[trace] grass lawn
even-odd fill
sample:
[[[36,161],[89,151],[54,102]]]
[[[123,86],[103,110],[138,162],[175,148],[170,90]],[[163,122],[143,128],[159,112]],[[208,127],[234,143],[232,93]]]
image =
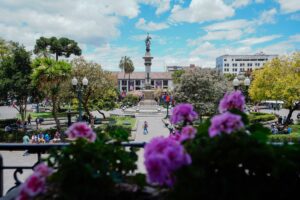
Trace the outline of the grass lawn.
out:
[[[53,118],[52,112],[38,112],[40,113],[33,112],[29,112],[28,111],[27,116],[30,114],[33,120],[34,119],[38,117],[45,118]],[[58,117],[67,117],[67,114],[65,113],[57,113]],[[19,118],[21,118],[19,114],[18,113],[17,118],[21,119]],[[26,118],[27,120],[27,117]]]
[[[113,117],[109,117],[117,122],[116,123],[115,125],[120,126],[126,127],[126,128],[130,127],[132,129],[134,127],[137,120],[136,118],[129,117],[117,116],[111,116]],[[126,123],[127,123],[128,121],[128,124],[123,124]]]

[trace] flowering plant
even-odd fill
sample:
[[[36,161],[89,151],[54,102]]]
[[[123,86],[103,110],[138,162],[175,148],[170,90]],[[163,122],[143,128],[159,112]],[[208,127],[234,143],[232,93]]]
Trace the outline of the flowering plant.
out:
[[[73,140],[68,146],[61,150],[56,150],[52,151],[46,161],[47,164],[42,164],[36,167],[33,175],[29,177],[21,187],[21,191],[19,195],[18,199],[70,199],[74,200],[78,199],[99,199],[99,197],[106,199],[134,199],[138,194],[132,193],[133,187],[124,187],[124,183],[130,183],[132,178],[127,175],[134,173],[136,166],[137,157],[135,149],[128,149],[118,144],[118,139],[120,134],[125,135],[121,129],[116,128],[111,131],[119,135],[113,137],[104,133],[103,130],[99,130],[98,136],[86,123],[74,123],[65,133]],[[137,189],[133,190],[138,193]]]

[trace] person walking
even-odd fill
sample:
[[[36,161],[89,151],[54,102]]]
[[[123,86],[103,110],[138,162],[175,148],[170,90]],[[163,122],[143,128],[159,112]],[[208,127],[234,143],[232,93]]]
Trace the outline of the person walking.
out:
[[[148,134],[148,125],[147,121],[145,121],[143,126],[144,130],[144,135]]]
[[[27,118],[28,125],[31,125],[31,120],[32,118],[30,114],[29,114]]]

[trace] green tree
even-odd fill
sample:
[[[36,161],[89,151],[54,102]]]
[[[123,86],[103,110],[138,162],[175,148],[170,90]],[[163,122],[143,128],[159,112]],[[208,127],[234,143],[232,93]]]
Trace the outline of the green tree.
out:
[[[117,97],[117,93],[115,92],[114,87],[116,85],[116,81],[110,73],[103,70],[99,64],[91,62],[88,62],[81,57],[72,60],[72,75],[76,77],[78,80],[82,80],[85,76],[89,82],[87,86],[84,90],[82,97],[84,110],[89,116],[91,109],[96,109],[105,118],[104,114],[101,111],[101,109],[111,109],[115,107],[115,101]]]
[[[14,106],[18,111],[21,117],[23,124],[26,119],[26,115],[27,101],[28,98],[31,94],[32,89],[31,84],[31,80],[30,76],[32,71],[30,64],[32,63],[30,59],[31,53],[27,51],[24,46],[17,43],[11,42],[7,43],[3,40],[1,44],[2,45],[1,49],[5,49],[6,54],[2,58],[0,64],[0,96],[6,101],[8,97],[14,102]]]
[[[205,115],[211,115],[216,112],[219,101],[227,90],[229,85],[222,74],[216,70],[212,69],[202,68],[196,68],[188,70],[182,75],[180,83],[175,87],[174,91],[174,95],[176,102],[185,102],[193,104],[195,108],[201,117]]]
[[[54,37],[49,38],[41,37],[40,38],[36,40],[36,43],[34,49],[34,53],[37,54],[41,55],[45,57],[49,57],[49,54],[55,54],[56,61],[58,61],[58,57],[60,56],[71,57],[69,56],[73,54],[76,55],[81,55],[81,50],[78,46],[77,42],[74,41],[64,37],[58,39]]]
[[[125,79],[125,74],[129,74],[129,76],[128,80],[129,84],[130,84],[130,75],[134,70],[134,68],[135,70],[134,65],[130,57],[129,57],[126,56],[122,57],[119,64],[119,68],[123,70],[124,72],[124,77]],[[130,85],[129,86],[129,91],[130,89]]]
[[[71,69],[71,65],[64,61],[56,61],[50,58],[38,58],[33,61],[32,65],[33,69],[32,78],[33,85],[37,87],[41,93],[45,96],[50,98],[52,102],[52,113],[56,123],[57,128],[59,131],[61,130],[60,123],[57,116],[59,97],[60,91],[61,93],[61,88],[63,83],[70,78]]]
[[[262,69],[255,70],[253,73],[254,80],[252,81],[249,92],[252,99],[256,101],[269,100],[280,100],[284,102],[284,105],[289,111],[286,122],[289,122],[293,112],[300,107],[300,52],[299,52],[287,57],[276,58],[270,61],[265,64]]]
[[[183,70],[177,70],[173,72],[172,75],[172,79],[174,84],[179,84],[180,82],[181,76],[186,72]]]

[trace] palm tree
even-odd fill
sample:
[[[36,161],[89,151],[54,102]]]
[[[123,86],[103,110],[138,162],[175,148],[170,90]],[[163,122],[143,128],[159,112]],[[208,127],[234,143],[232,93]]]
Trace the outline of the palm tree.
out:
[[[130,57],[125,56],[123,57],[122,57],[119,64],[119,68],[123,71],[124,71],[124,80],[125,78],[125,74],[128,73],[129,75],[129,80],[128,78],[129,85],[130,83],[130,75],[134,70],[134,66],[132,60],[131,61]],[[130,85],[129,86],[129,91],[130,89]]]

